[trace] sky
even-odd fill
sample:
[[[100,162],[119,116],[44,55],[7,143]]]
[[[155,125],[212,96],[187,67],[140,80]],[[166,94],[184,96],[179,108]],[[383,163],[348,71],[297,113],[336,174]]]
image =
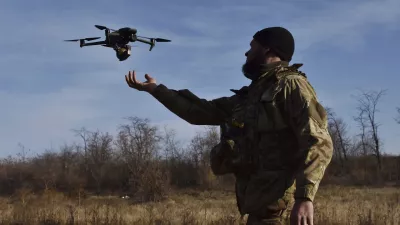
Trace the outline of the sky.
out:
[[[148,93],[136,91],[127,86],[124,76],[131,70],[135,70],[140,80],[144,81],[144,74],[148,73],[161,83],[172,89],[188,89],[201,98],[210,99],[233,95],[228,89],[237,89],[250,83],[240,71],[245,59],[244,55],[255,32],[266,27],[283,26],[292,32],[296,43],[296,49],[291,63],[303,63],[302,72],[306,73],[323,104],[330,107],[349,124],[350,132],[354,135],[359,131],[352,118],[357,114],[355,95],[360,90],[388,90],[378,105],[379,133],[382,139],[384,153],[399,154],[400,125],[395,123],[396,109],[400,104],[399,76],[400,66],[397,62],[397,51],[400,47],[400,0],[353,0],[323,1],[319,0],[277,1],[254,0],[250,1],[224,0],[185,1],[181,0],[159,1],[98,1],[94,4],[87,1],[60,1],[40,0],[34,1],[0,0],[0,25],[3,30],[0,43],[0,147],[0,156],[14,155],[21,152],[20,144],[33,153],[38,153],[80,140],[71,130],[85,127],[90,130],[98,129],[104,132],[116,133],[118,125],[127,122],[124,118],[131,116],[146,118],[161,128],[166,125],[175,130],[180,140],[186,141],[204,128],[189,124],[169,111]],[[166,43],[158,43],[150,53],[148,44],[133,43],[132,56],[124,62],[118,61],[113,50],[99,46],[79,48],[79,44],[62,40],[86,37],[103,37],[103,31],[96,29],[95,24],[104,25],[111,28],[132,27],[137,29],[140,36],[168,38],[173,41]]]

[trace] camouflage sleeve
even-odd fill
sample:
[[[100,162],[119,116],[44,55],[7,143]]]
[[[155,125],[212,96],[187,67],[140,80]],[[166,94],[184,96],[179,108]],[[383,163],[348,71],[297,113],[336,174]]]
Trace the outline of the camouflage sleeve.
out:
[[[300,199],[305,198],[313,201],[326,169],[332,158],[333,150],[332,141],[327,128],[327,115],[322,105],[318,102],[316,94],[313,88],[305,78],[296,76],[297,77],[288,78],[284,80],[283,94],[285,101],[284,105],[285,109],[285,114],[288,121],[297,138],[299,148],[295,156],[295,161],[298,162],[297,166],[295,199]]]
[[[229,114],[231,110],[232,106],[232,97],[224,97],[212,100],[201,99],[188,90],[187,89],[181,90],[175,90],[167,88],[164,84],[160,84],[155,90],[152,94],[156,99],[172,112],[184,120],[191,124],[196,125],[218,125],[222,124],[224,120]]]

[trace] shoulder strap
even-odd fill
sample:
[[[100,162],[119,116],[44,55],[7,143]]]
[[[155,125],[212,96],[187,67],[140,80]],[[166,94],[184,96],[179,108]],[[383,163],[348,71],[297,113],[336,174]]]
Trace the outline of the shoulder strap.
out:
[[[247,86],[243,86],[240,90],[234,89],[230,89],[230,91],[231,91],[238,95],[246,95],[248,92],[249,87]]]
[[[306,74],[299,70],[299,68],[304,64],[298,63],[292,65],[287,67],[283,67],[281,70],[276,73],[277,79],[285,78],[286,77],[291,77],[300,76],[306,78],[307,78]]]

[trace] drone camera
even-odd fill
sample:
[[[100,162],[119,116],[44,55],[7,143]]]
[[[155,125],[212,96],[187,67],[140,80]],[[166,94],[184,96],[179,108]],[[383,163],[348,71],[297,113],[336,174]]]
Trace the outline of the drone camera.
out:
[[[130,57],[131,53],[131,47],[130,45],[126,45],[122,47],[118,47],[114,49],[116,52],[116,57],[120,60],[118,61],[123,61]]]

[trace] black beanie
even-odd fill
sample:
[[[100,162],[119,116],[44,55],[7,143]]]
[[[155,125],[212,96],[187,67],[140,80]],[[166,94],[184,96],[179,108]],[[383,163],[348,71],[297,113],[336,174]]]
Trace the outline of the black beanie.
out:
[[[263,46],[270,48],[277,53],[280,58],[285,61],[290,62],[294,53],[295,46],[294,39],[291,33],[287,29],[280,27],[269,27],[256,32],[253,38]]]

